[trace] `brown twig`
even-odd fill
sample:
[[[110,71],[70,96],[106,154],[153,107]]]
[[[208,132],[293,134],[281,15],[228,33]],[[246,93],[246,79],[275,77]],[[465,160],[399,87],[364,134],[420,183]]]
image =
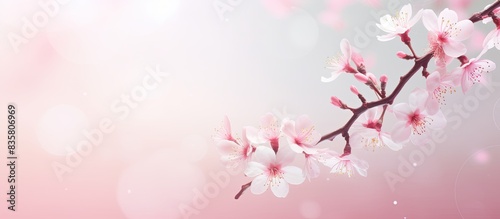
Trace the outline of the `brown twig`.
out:
[[[249,183],[242,185],[240,191],[236,194],[235,199],[239,199],[241,195],[242,195],[244,191],[250,187],[252,182],[249,182]]]

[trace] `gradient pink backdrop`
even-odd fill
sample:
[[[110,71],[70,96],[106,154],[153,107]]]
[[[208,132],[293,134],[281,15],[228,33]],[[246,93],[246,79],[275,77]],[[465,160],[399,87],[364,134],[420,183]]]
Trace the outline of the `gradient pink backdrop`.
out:
[[[18,108],[18,191],[16,212],[7,211],[7,188],[6,145],[2,146],[0,161],[1,218],[123,218],[136,219],[159,218],[183,218],[179,209],[190,205],[193,215],[189,218],[339,218],[500,218],[500,174],[500,84],[499,70],[492,73],[494,82],[491,89],[476,87],[464,96],[460,91],[450,97],[444,109],[452,120],[442,135],[438,135],[435,149],[392,189],[384,176],[389,172],[397,174],[400,165],[423,150],[410,144],[398,153],[385,149],[375,151],[361,150],[354,152],[370,163],[367,178],[332,175],[324,168],[321,177],[292,188],[287,199],[276,199],[270,192],[257,196],[247,192],[237,202],[233,198],[240,186],[250,180],[241,174],[229,177],[226,184],[217,184],[212,175],[228,174],[221,164],[211,138],[225,114],[231,119],[238,134],[242,125],[256,125],[260,116],[269,111],[286,109],[289,114],[308,114],[317,125],[317,130],[326,133],[340,127],[350,115],[329,105],[329,96],[336,95],[351,103],[357,102],[347,91],[348,85],[356,81],[343,76],[331,84],[320,83],[320,77],[330,74],[324,67],[326,58],[338,54],[340,39],[346,37],[365,54],[371,72],[390,75],[389,89],[393,89],[397,77],[407,71],[412,63],[396,59],[395,53],[405,48],[398,42],[381,43],[376,40],[375,14],[384,15],[393,7],[399,8],[409,1],[271,1],[231,1],[159,0],[135,1],[127,0],[72,0],[60,5],[59,9],[35,35],[15,50],[7,38],[10,33],[21,34],[24,18],[30,19],[43,10],[36,0],[0,0],[0,113],[0,140],[6,143],[7,104],[14,102]],[[64,163],[68,149],[85,139],[82,131],[97,128],[104,117],[113,121],[114,132],[102,135],[104,141],[59,181],[53,169],[54,162]],[[139,88],[148,74],[147,67],[170,73],[123,119],[111,108],[121,97]],[[490,1],[434,1],[414,0],[414,8],[430,8],[459,7],[462,17],[482,9]],[[493,26],[478,23],[478,31],[468,43],[471,57],[475,56],[484,36]],[[425,52],[426,31],[419,23],[411,33],[418,53]],[[424,85],[423,78],[415,78],[396,101],[406,101],[409,92],[415,87]],[[196,192],[208,188],[212,189],[206,201],[193,205],[193,199],[199,198]],[[214,8],[214,4],[224,4],[231,9],[221,15]],[[342,150],[341,140],[320,144]],[[497,63],[500,52],[493,50],[485,56]],[[453,109],[459,106],[465,107],[462,115]]]

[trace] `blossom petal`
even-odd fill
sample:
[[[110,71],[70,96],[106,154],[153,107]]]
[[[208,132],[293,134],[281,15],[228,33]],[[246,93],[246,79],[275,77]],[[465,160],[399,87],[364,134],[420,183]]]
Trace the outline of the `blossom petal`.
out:
[[[429,75],[426,79],[426,87],[429,92],[434,92],[434,90],[441,86],[441,74],[437,71],[435,71]]]
[[[409,138],[411,134],[411,128],[406,122],[400,121],[402,122],[397,122],[394,126],[392,133],[391,132],[392,140],[396,143],[401,143],[406,142]]]
[[[439,31],[438,23],[438,19],[436,14],[432,10],[428,9],[427,9],[423,11],[422,18],[423,23],[427,30],[432,31],[430,32],[435,32]]]
[[[282,178],[276,177],[273,180],[272,184],[271,182],[271,189],[274,195],[279,198],[283,198],[286,197],[289,191],[289,187],[288,183]]]
[[[390,33],[385,35],[379,36],[377,36],[377,39],[380,41],[384,42],[389,41],[393,39],[398,35],[394,33]]]
[[[426,109],[428,113],[432,115],[436,113],[439,109],[440,105],[439,100],[436,99],[434,95],[436,91],[442,84],[441,78],[441,74],[439,71],[435,71],[428,76],[426,80],[426,85],[430,98],[428,98],[427,103],[427,107]],[[437,91],[437,92],[441,92],[439,91]]]
[[[463,20],[461,21],[460,21],[454,25],[454,29],[456,29],[456,30],[450,37],[454,39],[454,40],[461,41],[468,39],[472,34],[474,30],[474,24],[469,20]]]
[[[445,116],[442,111],[439,110],[437,113],[431,116],[428,117],[431,119],[432,119],[432,121],[429,125],[429,128],[436,130],[443,129],[445,126],[446,128],[447,121]]]
[[[226,133],[230,135],[231,133],[231,126],[229,118],[226,116],[224,116],[223,122],[223,126],[226,132]]]
[[[429,98],[428,102],[427,100],[427,105],[426,112],[430,114],[431,115],[433,115],[439,111],[440,107],[440,102],[435,98]]]
[[[381,138],[384,144],[392,150],[394,151],[398,151],[402,149],[403,145],[402,144],[398,144],[394,142],[391,138],[389,134],[385,133],[381,133]]]
[[[461,85],[463,93],[465,94],[472,86],[474,84],[473,81],[469,80],[468,76],[469,76],[465,71],[467,70],[460,68],[456,70],[462,75],[461,81]]]
[[[304,182],[305,180],[305,178],[303,174],[302,169],[299,168],[294,166],[286,166],[282,168],[283,174],[283,176],[286,182],[291,184],[294,185],[298,185]]]
[[[316,178],[319,176],[320,172],[320,168],[319,163],[313,156],[310,156],[306,158],[306,162],[304,170],[304,175],[308,178],[309,182],[312,178]]]
[[[411,17],[412,15],[412,9],[411,4],[407,4],[405,5],[404,5],[401,9],[399,13],[400,17],[404,17],[406,18],[405,22],[406,24]]]
[[[427,101],[429,97],[429,92],[428,92],[425,90],[420,88],[416,88],[410,95],[409,100],[409,104],[412,108],[416,108],[420,110],[420,111],[424,111],[426,109],[427,105]]]
[[[236,143],[232,141],[226,140],[221,140],[216,146],[220,154],[225,155],[234,153],[241,150],[241,146]]]
[[[367,161],[361,160],[357,158],[352,155],[349,156],[350,161],[353,165],[357,172],[362,176],[366,177],[367,175],[367,170],[369,167],[369,165]]]
[[[255,162],[254,163],[253,161],[248,163],[247,167],[244,172],[245,176],[250,177],[255,177],[260,175],[266,172],[267,168],[263,164]]]
[[[462,43],[461,42],[450,39],[448,39],[447,43],[445,43],[442,45],[443,49],[446,54],[447,55],[451,57],[455,57],[455,58],[465,54],[467,50],[465,45]]]
[[[394,105],[393,108],[394,115],[400,120],[402,120],[406,121],[408,117],[408,116],[412,114],[414,110],[411,108],[409,104],[405,103],[401,103]]]
[[[268,182],[268,176],[264,175],[260,175],[253,179],[252,183],[251,184],[251,188],[250,188],[252,193],[258,195],[264,193],[267,189],[269,185]]]
[[[344,38],[344,39],[341,40],[340,48],[344,58],[345,58],[344,62],[348,62],[351,58],[351,46],[348,40]]]
[[[377,26],[378,27],[385,32],[390,33],[394,33],[395,31],[395,27],[396,25],[394,24],[392,16],[388,14],[386,14],[380,18],[380,24],[376,24]]]
[[[301,138],[306,136],[311,130],[314,127],[311,121],[307,115],[302,115],[298,117],[295,122],[295,132],[297,135],[297,136]]]
[[[290,147],[286,147],[282,146],[284,147],[279,147],[278,151],[276,155],[276,161],[282,165],[285,165],[291,163],[295,158],[295,156],[294,151],[290,150]]]
[[[439,31],[444,32],[445,32],[450,28],[450,24],[453,24],[457,22],[458,20],[458,16],[456,12],[447,8],[446,8],[439,14],[438,21],[437,19],[438,23]]]
[[[287,136],[290,138],[295,139],[293,138],[297,137],[297,136],[295,132],[295,121],[289,119],[285,119],[283,122],[282,128],[282,132]]]
[[[266,142],[266,140],[259,137],[259,130],[256,128],[251,126],[247,126],[243,128],[242,133],[242,141],[247,144],[262,144]]]
[[[362,148],[364,145],[365,147],[363,139],[370,133],[372,129],[361,127],[360,130],[350,135],[350,146],[353,148]]]
[[[487,49],[493,48],[492,43],[492,41],[496,36],[498,32],[496,29],[491,31],[490,31],[486,37],[485,38],[483,42],[483,48],[489,48]]]
[[[289,143],[290,149],[296,153],[303,153],[304,151],[304,147],[301,146],[289,141]]]
[[[317,152],[317,148],[304,146],[302,148],[304,153],[311,154],[316,154]]]
[[[484,59],[485,60],[480,60],[476,62],[477,65],[481,67],[482,74],[491,72],[492,71],[496,69],[496,65],[493,61]]]
[[[365,119],[368,121],[372,121],[376,119],[378,112],[378,107],[373,107],[375,108],[368,109],[365,113]]]
[[[494,47],[495,47],[500,50],[500,30],[498,29],[494,29],[496,30],[492,30],[485,38],[483,42],[483,47],[486,49],[490,49]]]
[[[271,148],[264,146],[260,146],[258,147],[257,147],[253,157],[254,157],[254,161],[262,164],[266,166],[268,166],[276,161],[276,157],[275,153]]]
[[[331,76],[329,78],[325,77],[321,77],[321,81],[325,83],[331,82],[335,80],[342,72],[343,71],[333,71],[332,73],[331,71]]]
[[[419,10],[415,16],[408,21],[407,26],[409,28],[415,25],[421,18],[423,13],[423,9]]]

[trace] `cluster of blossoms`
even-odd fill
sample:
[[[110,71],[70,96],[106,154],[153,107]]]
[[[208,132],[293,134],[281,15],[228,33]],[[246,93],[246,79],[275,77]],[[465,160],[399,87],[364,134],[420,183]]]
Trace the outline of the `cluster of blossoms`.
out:
[[[308,116],[302,115],[293,120],[289,118],[279,120],[275,115],[268,113],[261,120],[259,128],[249,126],[244,127],[240,138],[235,138],[228,118],[224,119],[222,126],[214,137],[217,143],[217,147],[222,156],[223,163],[229,168],[233,168],[243,165],[245,169],[245,175],[249,177],[255,177],[251,184],[251,191],[255,194],[261,194],[271,187],[272,192],[278,197],[285,197],[289,190],[289,184],[296,185],[303,183],[306,178],[310,180],[319,176],[321,164],[330,168],[332,173],[338,173],[352,175],[355,169],[360,174],[365,176],[368,166],[366,162],[357,159],[351,155],[342,155],[326,148],[315,147],[320,140],[321,136],[315,129]],[[297,155],[304,155],[304,163],[302,168],[291,165]]]
[[[490,79],[489,73],[496,68],[495,62],[480,58],[489,50],[495,48],[500,50],[500,19],[496,16],[500,11],[500,2],[497,1],[469,19],[459,20],[456,12],[446,8],[437,15],[434,11],[427,9],[419,10],[414,16],[410,4],[404,6],[396,16],[384,15],[377,26],[387,34],[376,37],[381,41],[387,41],[399,38],[408,48],[411,53],[397,52],[398,58],[415,61],[414,67],[406,74],[401,77],[394,91],[389,94],[385,91],[388,80],[387,75],[376,76],[367,70],[361,53],[349,43],[348,39],[343,39],[340,44],[341,55],[329,61],[328,66],[332,71],[330,76],[321,78],[321,82],[330,83],[345,74],[354,76],[358,81],[367,86],[375,93],[377,99],[369,102],[353,84],[349,89],[361,101],[361,106],[354,108],[349,106],[337,97],[333,95],[330,100],[335,107],[353,112],[353,116],[344,126],[335,131],[325,135],[320,135],[307,115],[302,115],[295,118],[278,119],[275,115],[268,113],[262,119],[258,128],[249,126],[244,127],[240,138],[234,137],[229,120],[225,117],[223,125],[214,138],[225,165],[230,169],[243,165],[245,169],[244,174],[248,177],[254,177],[253,181],[243,187],[241,192],[249,186],[252,193],[261,194],[271,187],[271,191],[278,197],[285,197],[289,190],[289,184],[296,185],[319,176],[321,165],[326,166],[333,173],[345,174],[351,177],[354,173],[367,177],[368,162],[356,158],[352,153],[352,148],[367,148],[372,150],[385,147],[395,151],[400,150],[410,142],[415,145],[424,144],[429,138],[430,130],[439,130],[446,126],[447,121],[440,108],[444,104],[446,95],[453,93],[458,89],[465,93],[476,83],[487,84]],[[473,23],[481,20],[485,23],[493,22],[497,27],[484,38],[483,49],[475,58],[470,59],[466,56],[467,50],[463,41],[469,38],[474,28]],[[413,49],[409,32],[421,20],[428,32],[429,49],[426,55],[418,56]],[[415,88],[411,93],[407,102],[392,104],[407,82],[421,69],[427,83],[421,88]],[[338,135],[342,135],[346,143],[344,149],[341,153],[325,148],[321,148],[317,145],[325,140],[332,140]],[[387,112],[395,116],[396,122],[390,130],[385,130],[384,121]],[[303,158],[303,165],[299,167],[293,165],[297,155]],[[437,66],[433,70],[428,70],[428,64],[433,57]],[[450,67],[455,58],[461,64],[454,68]]]

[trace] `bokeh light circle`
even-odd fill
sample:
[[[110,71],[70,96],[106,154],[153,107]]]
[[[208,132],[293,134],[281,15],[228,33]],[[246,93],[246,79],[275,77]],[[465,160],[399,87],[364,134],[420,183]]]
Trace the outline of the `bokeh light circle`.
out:
[[[500,210],[497,205],[500,201],[500,191],[497,186],[500,185],[500,175],[498,174],[500,171],[500,146],[491,146],[478,150],[467,158],[459,170],[455,183],[455,200],[458,211],[463,219],[476,218],[495,218],[494,215],[500,215]]]

